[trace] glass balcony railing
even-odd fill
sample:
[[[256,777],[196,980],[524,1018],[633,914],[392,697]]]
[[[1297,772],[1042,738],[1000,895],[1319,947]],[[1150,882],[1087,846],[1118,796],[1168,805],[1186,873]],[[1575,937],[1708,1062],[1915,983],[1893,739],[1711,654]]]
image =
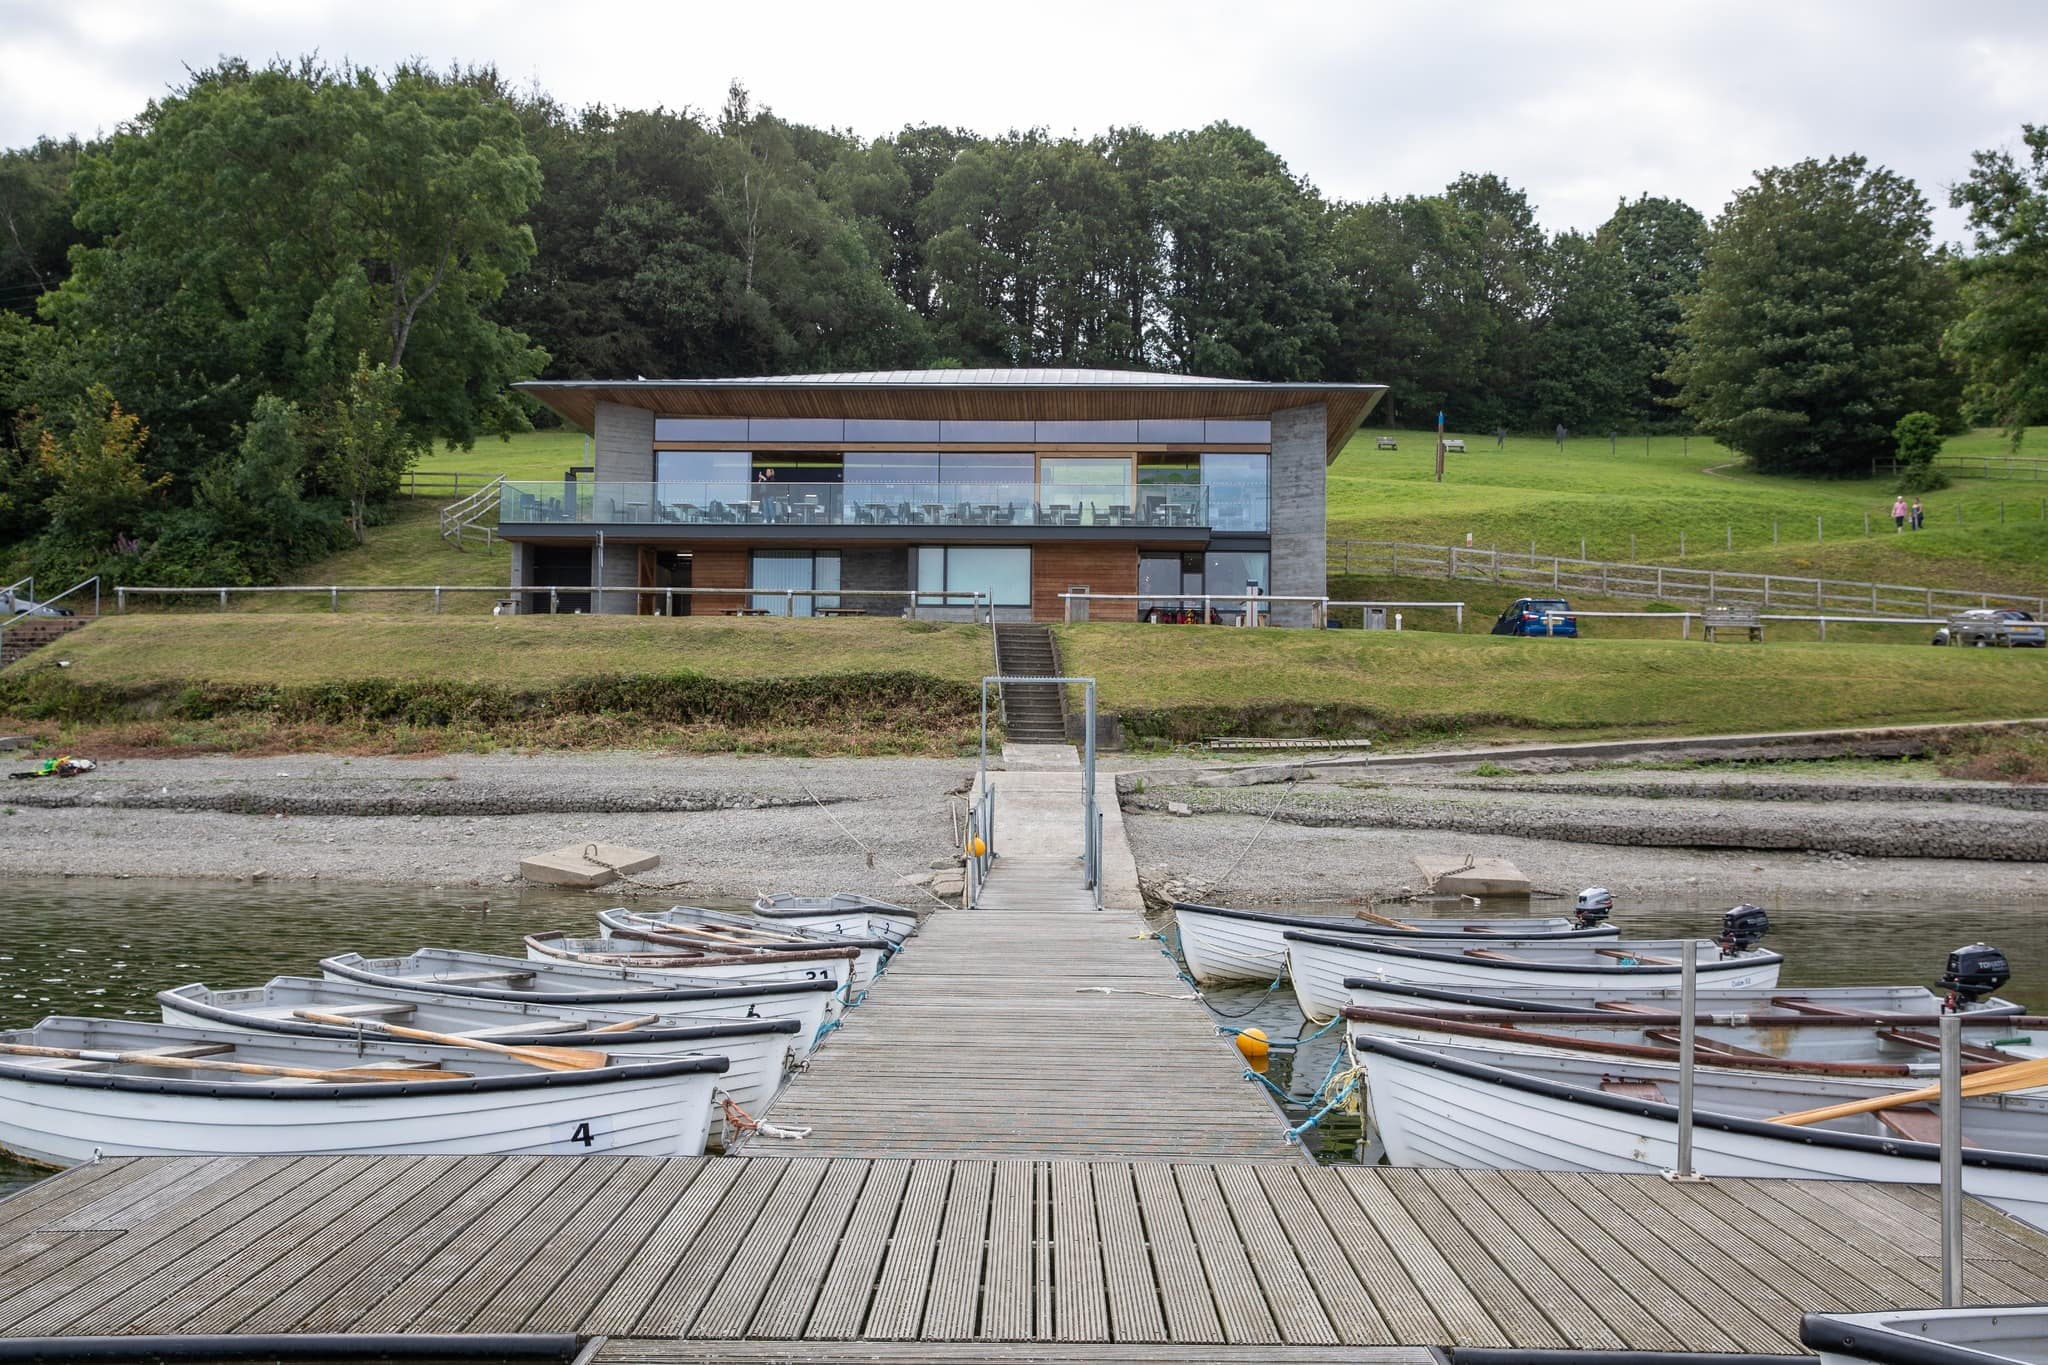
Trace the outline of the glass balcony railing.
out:
[[[962,526],[1184,528],[1266,531],[1268,494],[1266,483],[1127,485],[747,483],[507,482],[499,503],[499,524],[560,523],[640,527],[746,525],[786,527],[876,526],[929,527]]]

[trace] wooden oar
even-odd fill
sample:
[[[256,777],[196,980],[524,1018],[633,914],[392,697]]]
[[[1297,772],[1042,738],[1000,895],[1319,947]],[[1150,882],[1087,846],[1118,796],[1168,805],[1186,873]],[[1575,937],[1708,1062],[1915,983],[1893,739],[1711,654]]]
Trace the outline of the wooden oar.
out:
[[[293,1011],[294,1017],[318,1023],[353,1029],[366,1029],[399,1037],[504,1055],[548,1070],[574,1070],[595,1069],[608,1064],[607,1054],[595,1050],[555,1047],[508,1045],[468,1037],[434,1032],[353,1017],[328,1014],[319,1011],[299,1009]]]
[[[1416,932],[1415,926],[1404,921],[1379,914],[1370,910],[1361,909],[1354,912],[1353,917],[1407,932]]]
[[[1768,1121],[1789,1126],[1801,1126],[1862,1113],[1875,1112],[1940,1099],[1941,1088],[1938,1083],[1927,1087],[1776,1116]],[[1960,1082],[1960,1093],[1965,1097],[2001,1094],[2048,1085],[2048,1058],[2039,1058],[1963,1075]]]
[[[222,1061],[151,1053],[57,1048],[23,1044],[0,1044],[0,1053],[170,1068],[301,1078],[335,1082],[422,1081],[468,1078],[468,1073],[432,1070],[374,1067],[343,1069],[320,1069]]]
[[[634,1031],[648,1025],[658,1023],[662,1016],[655,1014],[649,1014],[592,1029],[585,1031],[595,1033],[608,1033]]]

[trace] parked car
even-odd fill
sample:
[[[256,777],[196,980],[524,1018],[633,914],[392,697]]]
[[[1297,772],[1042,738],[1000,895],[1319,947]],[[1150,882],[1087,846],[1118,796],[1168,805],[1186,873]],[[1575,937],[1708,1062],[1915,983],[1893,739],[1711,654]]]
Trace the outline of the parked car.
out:
[[[0,615],[12,616],[16,614],[52,617],[71,617],[75,613],[70,609],[57,606],[37,603],[26,598],[7,595],[0,598]]]
[[[1492,627],[1492,633],[1498,635],[1575,637],[1578,633],[1577,622],[1566,599],[1517,599],[1504,611]]]
[[[1952,617],[1949,623],[1937,629],[1931,642],[1937,646],[1950,645],[1984,647],[2009,645],[2017,647],[2048,647],[2048,631],[2027,612],[2015,609],[1978,608],[1964,611]]]

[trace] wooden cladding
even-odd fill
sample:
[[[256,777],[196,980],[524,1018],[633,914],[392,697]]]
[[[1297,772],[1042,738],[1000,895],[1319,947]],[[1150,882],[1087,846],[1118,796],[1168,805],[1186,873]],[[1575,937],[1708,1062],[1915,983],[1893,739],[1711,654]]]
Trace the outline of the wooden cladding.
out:
[[[716,588],[731,587],[743,590],[730,597],[720,594],[693,594],[690,600],[690,613],[698,615],[713,615],[728,610],[747,607],[750,599],[745,591],[750,585],[751,550],[747,547],[711,547],[700,544],[692,547],[691,585],[695,588]]]
[[[1032,619],[1039,621],[1063,621],[1066,609],[1058,594],[1083,585],[1093,592],[1131,594],[1138,592],[1138,550],[1134,543],[1037,543],[1032,546]],[[1117,608],[1135,605],[1121,602]]]

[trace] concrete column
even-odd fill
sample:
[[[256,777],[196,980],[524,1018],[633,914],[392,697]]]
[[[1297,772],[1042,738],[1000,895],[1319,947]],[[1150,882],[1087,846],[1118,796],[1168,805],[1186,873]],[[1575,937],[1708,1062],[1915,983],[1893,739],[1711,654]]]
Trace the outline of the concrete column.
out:
[[[593,436],[597,527],[606,533],[602,555],[594,542],[592,548],[592,582],[608,589],[631,589],[638,585],[637,545],[616,543],[613,536],[626,528],[607,518],[617,513],[607,509],[646,497],[628,498],[623,490],[606,485],[652,483],[654,476],[653,442],[654,414],[648,409],[601,401],[596,405]],[[634,614],[636,606],[632,592],[605,592],[601,608],[593,595],[593,609],[608,614]]]
[[[1277,596],[1327,594],[1326,470],[1327,427],[1325,407],[1319,404],[1276,411],[1271,418],[1270,509],[1271,543],[1270,592]],[[1311,609],[1305,604],[1276,604],[1271,615],[1276,624],[1309,626]]]
[[[509,542],[508,595],[513,599],[515,612],[525,612],[526,604],[522,596],[522,590],[531,579],[533,547],[526,542]]]

